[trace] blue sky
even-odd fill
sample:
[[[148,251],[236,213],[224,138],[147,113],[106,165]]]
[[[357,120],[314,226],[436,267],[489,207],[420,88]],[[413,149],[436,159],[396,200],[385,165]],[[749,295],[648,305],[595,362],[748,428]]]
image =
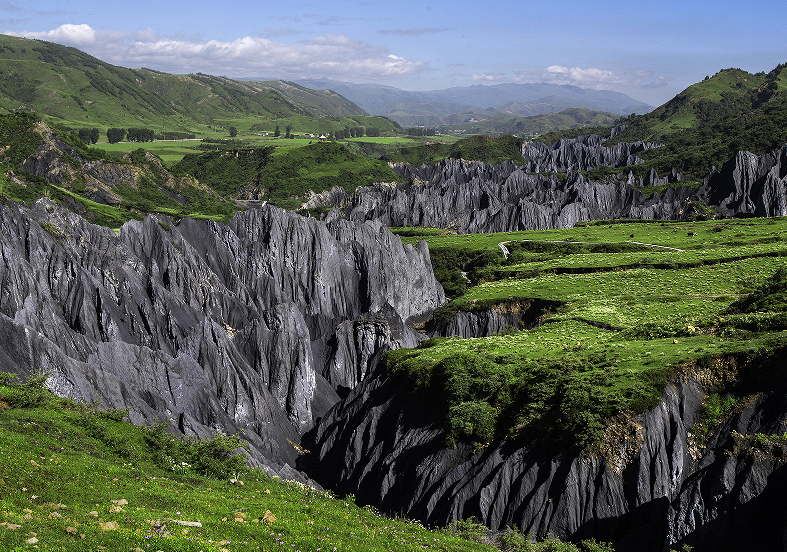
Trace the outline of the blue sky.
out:
[[[325,77],[352,82],[373,82],[410,90],[433,90],[456,86],[510,82],[549,82],[618,91],[658,106],[691,84],[723,68],[738,67],[751,72],[766,71],[787,60],[787,2],[780,0],[737,2],[722,0],[632,2],[587,0],[579,1],[488,1],[401,0],[381,2],[347,0],[291,1],[141,0],[118,2],[111,0],[0,0],[0,32],[71,45],[110,63],[131,68],[145,67],[178,74],[197,72],[234,77],[258,76],[287,79]]]

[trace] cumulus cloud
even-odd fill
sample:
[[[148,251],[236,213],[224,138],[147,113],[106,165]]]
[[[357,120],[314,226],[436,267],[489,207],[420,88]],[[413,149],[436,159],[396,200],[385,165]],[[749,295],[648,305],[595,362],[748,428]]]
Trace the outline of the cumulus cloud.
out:
[[[78,25],[66,24],[51,31],[37,32],[9,33],[77,47],[104,61],[127,67],[147,67],[173,73],[202,72],[212,74],[232,75],[237,77],[267,74],[290,78],[309,77],[330,77],[376,79],[400,77],[428,70],[426,62],[408,60],[390,53],[385,47],[372,45],[341,35],[329,35],[294,44],[277,43],[266,38],[245,37],[229,42],[213,40],[207,42],[162,36],[150,31],[131,33],[109,30],[96,30],[85,24]]]
[[[542,70],[530,71],[514,71],[519,81],[536,81],[562,85],[572,85],[592,89],[603,90],[626,87],[653,88],[668,85],[666,77],[655,77],[652,71],[642,70],[626,73],[617,73],[608,70],[593,68],[568,67],[557,65],[553,65]]]
[[[26,33],[8,33],[11,34],[16,34],[30,38],[34,38],[77,47],[94,44],[96,40],[96,33],[88,24],[64,24],[56,29],[42,32]]]

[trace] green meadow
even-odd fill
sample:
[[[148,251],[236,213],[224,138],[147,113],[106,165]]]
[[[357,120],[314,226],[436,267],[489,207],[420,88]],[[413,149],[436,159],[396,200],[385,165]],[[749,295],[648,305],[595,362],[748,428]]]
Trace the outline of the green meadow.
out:
[[[723,363],[736,356],[766,362],[787,347],[787,316],[784,305],[787,252],[787,219],[779,218],[681,222],[598,222],[571,229],[478,235],[454,235],[437,229],[395,229],[406,243],[426,239],[438,264],[454,248],[455,258],[471,260],[459,267],[470,280],[463,288],[453,285],[447,267],[436,266],[436,274],[449,281],[447,288],[456,292],[451,301],[436,311],[437,324],[444,323],[455,313],[496,309],[508,312],[536,299],[549,306],[534,328],[507,327],[500,335],[475,339],[433,338],[423,343],[419,349],[395,351],[386,356],[390,368],[412,380],[415,392],[443,398],[446,407],[445,432],[447,445],[466,438],[481,445],[496,438],[551,438],[579,448],[593,448],[603,437],[608,420],[621,413],[636,414],[656,405],[665,386],[689,366]],[[719,388],[720,392],[734,394],[749,378],[742,372]],[[506,260],[501,243],[510,251]]]

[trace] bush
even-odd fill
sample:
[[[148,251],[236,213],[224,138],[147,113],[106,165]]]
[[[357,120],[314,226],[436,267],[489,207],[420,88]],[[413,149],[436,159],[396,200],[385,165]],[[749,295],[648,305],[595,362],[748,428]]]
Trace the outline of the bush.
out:
[[[472,541],[482,543],[486,541],[486,534],[488,530],[483,524],[476,522],[474,516],[464,520],[454,520],[442,530],[445,534],[457,536]]]
[[[3,388],[4,402],[15,408],[33,408],[41,406],[49,402],[52,396],[45,384],[50,374],[49,372],[43,374],[31,375],[25,383],[12,382],[17,376],[14,374],[2,372],[0,375],[0,388]]]

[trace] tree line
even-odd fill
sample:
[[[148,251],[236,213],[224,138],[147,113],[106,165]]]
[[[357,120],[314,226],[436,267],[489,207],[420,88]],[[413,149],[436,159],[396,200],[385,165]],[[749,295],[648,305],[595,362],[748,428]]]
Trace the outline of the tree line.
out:
[[[130,142],[148,142],[153,141],[157,137],[152,129],[140,128],[130,128],[126,129],[120,128],[108,128],[106,132],[108,142],[112,144],[120,142],[126,139]],[[97,143],[100,133],[99,128],[80,128],[77,132],[79,139],[86,144],[93,144]],[[193,138],[194,134],[164,132],[164,136],[159,136],[159,138],[170,139],[189,138]]]

